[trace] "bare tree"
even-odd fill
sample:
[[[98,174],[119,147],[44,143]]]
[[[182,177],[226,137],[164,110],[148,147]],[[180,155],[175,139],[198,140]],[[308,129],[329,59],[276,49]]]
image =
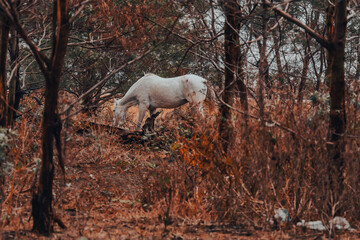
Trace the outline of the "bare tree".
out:
[[[13,124],[15,118],[15,114],[19,107],[20,99],[22,95],[20,88],[20,76],[19,72],[20,68],[19,42],[19,36],[14,27],[12,26],[10,30],[9,49],[10,63],[10,67],[11,71],[8,86],[8,97],[7,95],[8,102],[7,121],[7,125],[10,126]],[[16,0],[16,6],[19,12],[20,0]]]
[[[52,205],[53,195],[52,190],[54,175],[53,150],[54,138],[59,156],[60,165],[63,169],[63,164],[61,154],[61,143],[60,139],[61,125],[60,119],[58,113],[58,94],[61,74],[64,63],[70,28],[68,9],[68,0],[53,0],[53,18],[52,22],[53,32],[52,39],[51,56],[49,57],[42,53],[29,37],[20,22],[19,18],[19,14],[16,8],[11,1],[1,1],[0,4],[2,10],[13,23],[17,31],[29,46],[38,64],[45,79],[45,103],[42,126],[42,159],[40,171],[40,176],[37,191],[33,193],[32,204],[33,230],[42,234],[47,234],[53,231],[54,222],[57,222],[61,227],[65,227],[61,220],[57,218],[53,210]]]
[[[347,7],[348,1],[344,0],[336,1],[336,4],[329,3],[328,17],[327,22],[327,38],[324,37],[313,29],[277,7],[273,6],[270,1],[265,0],[266,4],[277,13],[298,26],[302,28],[323,47],[327,50],[328,67],[327,71],[330,81],[330,105],[329,138],[328,150],[330,162],[329,165],[329,177],[328,186],[331,196],[329,200],[330,207],[337,206],[336,211],[330,211],[330,214],[339,213],[339,201],[342,194],[344,185],[343,179],[344,158],[341,156],[345,149],[345,145],[343,139],[346,129],[345,94],[345,84],[344,69],[347,15]]]

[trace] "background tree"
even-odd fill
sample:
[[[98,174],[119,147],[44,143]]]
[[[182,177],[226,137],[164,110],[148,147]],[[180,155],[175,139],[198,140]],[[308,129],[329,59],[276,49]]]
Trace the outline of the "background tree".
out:
[[[7,119],[7,125],[9,126],[13,125],[16,116],[16,112],[19,108],[20,100],[23,94],[23,91],[21,91],[20,80],[20,64],[19,41],[19,36],[14,27],[12,26],[10,30],[9,48],[10,66],[10,78],[8,82],[8,94],[7,98],[9,107],[8,106]],[[14,3],[19,12],[20,0],[18,0]]]
[[[310,27],[281,10],[281,9],[274,7],[273,10],[295,24],[304,29],[307,33],[318,41],[327,50],[328,58],[327,75],[330,75],[330,110],[329,133],[329,140],[331,143],[328,147],[330,160],[328,174],[329,172],[329,179],[328,188],[331,193],[328,204],[330,205],[328,211],[329,215],[334,214],[333,207],[338,206],[343,190],[343,174],[344,160],[342,156],[345,149],[343,139],[346,129],[345,96],[345,75],[344,71],[345,51],[346,34],[347,14],[346,6],[348,2],[345,0],[337,1],[334,6],[329,2],[329,9],[334,9],[329,11],[328,10],[327,29],[327,39],[316,32]],[[335,213],[339,213],[339,207],[337,207]],[[272,6],[268,0],[267,5]]]
[[[232,115],[231,114],[231,110],[229,106],[232,106],[234,101],[234,91],[236,84],[238,69],[242,67],[239,65],[240,61],[240,48],[238,47],[239,43],[240,19],[239,15],[240,8],[236,1],[225,1],[221,3],[224,9],[225,19],[224,32],[225,38],[224,42],[225,56],[225,75],[224,88],[222,96],[222,99],[225,104],[220,104],[220,116],[219,133],[224,151],[227,152],[229,145],[232,140],[233,136],[233,127],[230,120]]]
[[[0,21],[0,126],[4,126],[6,125],[7,113],[6,115],[7,109],[6,91],[7,73],[7,54],[9,38],[9,30],[10,28],[8,19],[6,15],[1,12]]]

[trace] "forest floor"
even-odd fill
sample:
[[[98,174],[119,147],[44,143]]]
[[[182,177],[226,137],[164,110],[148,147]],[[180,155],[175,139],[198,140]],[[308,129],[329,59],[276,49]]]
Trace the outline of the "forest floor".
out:
[[[154,137],[147,138],[139,135],[131,135],[125,139],[117,134],[95,127],[84,128],[71,124],[66,130],[66,142],[65,183],[58,165],[56,169],[56,177],[54,181],[54,209],[57,215],[65,224],[67,228],[63,229],[56,225],[53,234],[48,237],[40,237],[36,234],[31,232],[32,223],[31,214],[31,187],[34,181],[34,163],[25,164],[7,178],[6,194],[10,197],[3,207],[2,212],[7,214],[7,221],[3,221],[3,227],[0,231],[1,239],[150,239],[326,239],[326,234],[322,232],[301,229],[294,226],[280,226],[274,230],[270,227],[257,228],[248,224],[224,224],[220,221],[214,221],[207,216],[207,212],[200,210],[196,212],[190,217],[180,213],[182,206],[174,206],[171,200],[159,197],[156,203],[150,201],[146,202],[150,195],[156,198],[156,189],[160,187],[153,185],[161,182],[152,180],[159,172],[159,168],[165,172],[169,169],[177,169],[180,165],[165,145],[163,136],[171,136],[171,131],[162,127]],[[357,239],[357,234],[348,232],[343,232],[340,239]],[[161,120],[157,123],[161,125],[166,124]],[[35,143],[39,144],[39,138]]]
[[[63,183],[61,172],[57,171],[54,200],[56,213],[66,225],[66,230],[55,226],[55,233],[50,236],[51,239],[266,239],[321,238],[322,233],[303,233],[295,237],[295,231],[263,231],[235,226],[222,226],[221,224],[188,219],[173,215],[167,221],[165,214],[168,203],[158,204],[155,209],[147,210],[142,207],[140,198],[145,188],[144,176],[154,167],[164,165],[159,162],[169,162],[170,156],[163,151],[144,149],[144,145],[136,142],[124,144],[115,140],[116,150],[110,153],[98,143],[104,136],[95,133],[87,132],[88,137],[84,138],[83,134],[71,136],[72,140],[66,144],[71,153],[67,155],[66,170],[66,184]],[[39,239],[39,236],[31,232],[32,222],[30,218],[31,208],[31,194],[28,192],[17,196],[16,202],[17,208],[13,209],[11,223],[2,230],[0,239]]]

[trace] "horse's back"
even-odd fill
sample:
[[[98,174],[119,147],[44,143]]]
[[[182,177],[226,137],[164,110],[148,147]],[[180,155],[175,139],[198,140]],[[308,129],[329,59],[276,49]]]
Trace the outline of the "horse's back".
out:
[[[193,74],[189,74],[181,76],[170,78],[164,78],[151,73],[148,73],[138,80],[129,90],[135,94],[139,97],[152,99],[157,102],[170,101],[178,102],[180,98],[185,97],[187,101],[194,102],[199,102],[203,101],[206,97],[207,90],[206,79],[199,76]]]

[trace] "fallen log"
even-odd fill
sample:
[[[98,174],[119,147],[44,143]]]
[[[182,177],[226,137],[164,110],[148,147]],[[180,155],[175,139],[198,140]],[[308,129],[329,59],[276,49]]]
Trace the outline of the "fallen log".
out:
[[[126,129],[110,125],[99,123],[90,121],[82,120],[84,121],[80,121],[80,124],[76,127],[81,128],[78,130],[88,130],[92,127],[94,127],[105,130],[110,133],[124,135],[131,133],[132,132],[127,129]]]
[[[145,140],[144,141],[143,137],[146,133],[143,131],[130,131],[130,130],[114,126],[90,121],[82,120],[84,121],[76,121],[71,122],[72,126],[75,128],[75,132],[78,134],[88,133],[92,131],[91,130],[95,128],[104,130],[110,134],[115,134],[119,136],[122,143],[129,144],[133,143],[137,143],[144,144]]]

